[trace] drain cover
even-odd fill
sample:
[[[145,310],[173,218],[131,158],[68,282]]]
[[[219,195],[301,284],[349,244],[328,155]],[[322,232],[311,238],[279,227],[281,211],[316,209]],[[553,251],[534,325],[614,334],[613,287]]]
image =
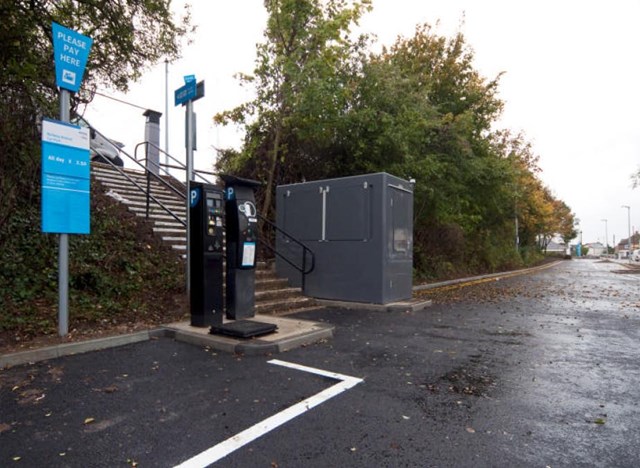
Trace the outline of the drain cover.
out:
[[[240,320],[220,325],[215,325],[211,327],[210,334],[218,334],[242,338],[248,338],[268,334],[277,331],[277,325],[269,323],[259,322],[247,320]]]

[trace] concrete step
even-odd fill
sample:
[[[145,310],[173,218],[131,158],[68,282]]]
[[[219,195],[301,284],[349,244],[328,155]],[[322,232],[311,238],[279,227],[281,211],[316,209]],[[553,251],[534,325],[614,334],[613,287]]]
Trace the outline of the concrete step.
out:
[[[287,316],[299,313],[305,312],[309,312],[319,310],[325,308],[323,305],[314,303],[313,298],[310,303],[311,305],[306,306],[282,311],[282,312],[274,314],[272,315],[283,316]]]
[[[171,221],[163,221],[161,220],[156,222],[155,225],[159,228],[168,228],[181,229],[185,231],[186,233],[186,226],[183,225],[179,223],[174,219]]]
[[[174,243],[181,243],[186,244],[186,240],[187,241],[185,236],[181,237],[173,236],[162,236],[161,238],[163,242]]]
[[[186,204],[182,202],[170,197],[160,196],[152,193],[151,195],[158,200],[164,205],[173,209],[179,210],[186,211]],[[136,195],[128,194],[122,194],[121,192],[117,192],[124,197],[131,206],[135,206],[146,207],[147,199],[146,195],[141,193]],[[160,206],[151,198],[149,198],[149,202],[150,206]]]
[[[162,214],[150,213],[149,218],[150,219],[154,221],[166,221],[164,222],[172,221],[177,224],[177,222],[174,217],[168,214]],[[146,213],[144,212],[135,212],[136,215],[140,217],[146,217]],[[179,216],[178,217],[186,222],[186,218]],[[165,213],[167,212],[162,212]]]
[[[154,227],[153,230],[154,233],[161,236],[166,235],[178,235],[185,236],[185,240],[186,238],[186,228],[175,228],[167,227],[169,228],[161,227]]]
[[[146,198],[146,192],[147,188],[146,183],[137,182],[138,186],[129,181],[123,180],[113,180],[101,177],[94,177],[94,180],[108,188],[116,191],[125,197],[130,198]],[[155,183],[150,185],[149,188],[151,195],[157,198],[160,197],[175,201],[182,204],[185,204],[185,198],[181,196],[181,192],[176,192],[168,188]]]
[[[255,282],[256,291],[264,291],[283,288],[288,288],[288,280],[280,278],[260,278],[256,276],[256,284]]]
[[[164,209],[158,205],[152,204],[149,208],[149,214],[157,214],[159,215],[168,214],[167,210]],[[146,206],[132,205],[128,203],[125,203],[130,211],[137,213],[141,213],[146,214]],[[177,216],[182,219],[186,217],[186,211],[183,209],[174,209],[173,207],[167,206],[167,209]]]
[[[264,301],[256,302],[255,307],[255,312],[258,314],[264,314],[279,315],[292,309],[296,309],[310,306],[313,300],[310,298],[304,296],[300,296],[295,298],[290,298],[283,302],[278,300],[270,301]]]
[[[256,278],[259,279],[278,279],[278,277],[275,272],[275,271],[271,269],[261,268],[257,268],[256,271]]]
[[[119,193],[128,198],[139,199],[146,199],[146,192],[147,188],[146,184],[138,183],[139,187],[127,181],[114,181],[97,178],[96,179],[99,183]],[[163,186],[153,184],[149,186],[150,193],[153,197],[166,199],[174,201],[180,204],[186,205],[184,197],[181,192],[176,192]]]
[[[121,176],[120,177],[116,177],[94,174],[94,178],[104,184],[116,187],[120,187],[124,188],[129,187],[137,187],[131,181]],[[152,190],[156,189],[164,188],[159,182],[151,181],[149,185]],[[146,179],[142,179],[132,178],[133,181],[142,187],[146,187]]]
[[[299,288],[286,287],[284,288],[256,291],[255,296],[256,302],[267,302],[274,301],[287,302],[291,299],[295,299],[301,297],[301,292]]]
[[[110,167],[99,166],[92,163],[91,169],[91,173],[96,175],[105,176],[122,176],[117,170]],[[128,176],[134,178],[146,178],[145,173],[141,170],[136,170],[128,168],[119,168]]]

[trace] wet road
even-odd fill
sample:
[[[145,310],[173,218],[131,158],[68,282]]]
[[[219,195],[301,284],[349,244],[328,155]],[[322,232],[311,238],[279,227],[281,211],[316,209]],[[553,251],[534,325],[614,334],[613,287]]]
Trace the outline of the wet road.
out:
[[[335,337],[329,341],[278,355],[278,359],[361,378],[361,382],[222,458],[215,466],[252,467],[406,466],[413,467],[483,466],[580,467],[640,467],[640,281],[640,276],[612,263],[585,260],[564,262],[543,272],[434,293],[435,306],[417,313],[398,313],[328,310],[299,315],[336,324]],[[229,438],[235,434],[336,384],[335,380],[267,363],[272,357],[237,357],[165,339],[1,371],[0,383],[0,466],[173,466]]]

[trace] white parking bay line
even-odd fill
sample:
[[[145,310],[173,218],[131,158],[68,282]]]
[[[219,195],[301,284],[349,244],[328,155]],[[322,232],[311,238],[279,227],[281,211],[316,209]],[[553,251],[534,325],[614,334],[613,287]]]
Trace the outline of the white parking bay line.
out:
[[[289,421],[362,382],[362,379],[275,359],[268,361],[268,363],[315,374],[337,380],[338,383],[266,419],[176,466],[176,468],[195,468],[206,467],[225,457],[236,450]]]

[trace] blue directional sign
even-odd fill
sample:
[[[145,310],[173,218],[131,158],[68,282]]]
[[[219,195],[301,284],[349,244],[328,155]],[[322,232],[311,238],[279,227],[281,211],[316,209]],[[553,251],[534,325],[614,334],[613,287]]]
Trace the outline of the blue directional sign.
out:
[[[42,131],[42,231],[50,233],[73,234],[90,234],[90,174],[89,129],[43,118]]]
[[[186,103],[187,101],[194,100],[196,97],[197,84],[195,80],[189,81],[184,85],[176,90],[175,91],[175,106],[177,106]]]
[[[93,42],[93,39],[53,22],[52,27],[54,52],[56,75],[56,85],[73,92],[77,92],[80,88],[89,53]]]

